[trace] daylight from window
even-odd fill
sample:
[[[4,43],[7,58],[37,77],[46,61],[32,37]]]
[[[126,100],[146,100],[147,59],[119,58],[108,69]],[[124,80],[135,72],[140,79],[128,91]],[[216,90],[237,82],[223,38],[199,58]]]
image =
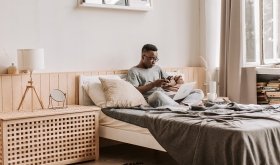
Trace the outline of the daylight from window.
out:
[[[276,63],[280,62],[279,45],[279,36],[280,38],[279,32],[280,24],[279,17],[280,19],[279,4],[279,0],[246,0],[245,3],[245,42],[244,65],[260,65],[267,64]]]

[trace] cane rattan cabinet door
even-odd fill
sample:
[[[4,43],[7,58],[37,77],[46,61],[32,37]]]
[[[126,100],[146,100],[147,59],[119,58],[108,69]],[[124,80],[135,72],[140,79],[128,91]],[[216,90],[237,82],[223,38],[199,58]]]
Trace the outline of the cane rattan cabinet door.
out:
[[[1,117],[0,131],[1,129],[0,138],[1,142],[0,147],[0,165],[13,165],[22,164],[26,165],[53,164],[67,164],[90,160],[98,159],[99,155],[98,119],[98,112],[96,108],[80,106],[74,106],[66,109],[54,110],[45,110],[33,112],[4,113]]]

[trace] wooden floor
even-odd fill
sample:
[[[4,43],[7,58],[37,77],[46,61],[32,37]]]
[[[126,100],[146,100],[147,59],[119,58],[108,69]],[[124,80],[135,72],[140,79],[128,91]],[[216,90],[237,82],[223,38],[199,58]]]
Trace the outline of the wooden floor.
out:
[[[76,165],[177,165],[177,163],[165,152],[158,151],[141,147],[136,146],[127,144],[121,144],[117,145],[108,147],[104,147],[100,149],[100,159],[97,161],[92,161],[75,164]]]

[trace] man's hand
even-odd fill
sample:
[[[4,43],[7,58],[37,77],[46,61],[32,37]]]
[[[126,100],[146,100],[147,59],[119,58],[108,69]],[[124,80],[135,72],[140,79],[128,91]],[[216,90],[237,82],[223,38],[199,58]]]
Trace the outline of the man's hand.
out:
[[[168,83],[166,83],[162,86],[163,88],[175,86],[176,85],[176,81],[174,76],[170,76],[166,78],[167,82]]]
[[[183,76],[177,75],[179,76],[175,76],[174,79],[177,85],[178,84],[183,84],[184,82],[183,78],[181,77]]]
[[[180,85],[184,83],[182,76],[178,75],[179,76],[170,76],[167,78],[169,82],[170,83],[167,83],[163,86],[161,87],[166,91],[172,91],[177,92],[180,86]]]
[[[156,80],[153,82],[152,83],[154,87],[160,87],[164,86],[169,83],[169,80],[165,79],[160,79]]]
[[[163,79],[159,79],[157,80],[156,80],[152,82],[150,82],[145,85],[136,87],[139,91],[143,94],[155,87],[161,87],[167,84],[168,82],[169,84],[169,80]]]

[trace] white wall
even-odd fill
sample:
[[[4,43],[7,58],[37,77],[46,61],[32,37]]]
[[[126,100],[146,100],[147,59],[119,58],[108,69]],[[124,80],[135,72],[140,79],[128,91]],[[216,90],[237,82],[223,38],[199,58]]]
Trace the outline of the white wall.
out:
[[[76,0],[0,0],[0,73],[4,72],[5,68],[9,66],[11,62],[16,62],[16,50],[19,48],[45,48],[45,61],[46,69],[42,72],[49,71],[81,71],[107,69],[126,69],[138,63],[140,58],[140,50],[143,44],[148,43],[152,43],[158,46],[160,58],[159,64],[164,67],[189,66],[199,66],[199,1],[195,0],[154,0],[154,9],[146,12],[93,8],[78,8]]]

